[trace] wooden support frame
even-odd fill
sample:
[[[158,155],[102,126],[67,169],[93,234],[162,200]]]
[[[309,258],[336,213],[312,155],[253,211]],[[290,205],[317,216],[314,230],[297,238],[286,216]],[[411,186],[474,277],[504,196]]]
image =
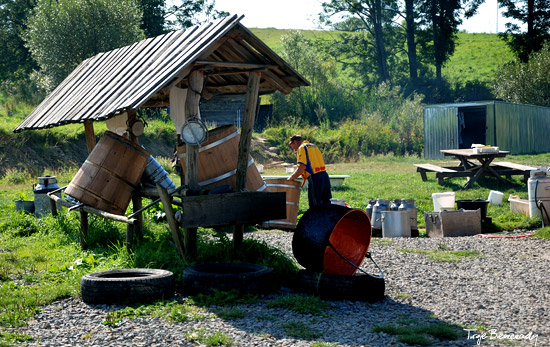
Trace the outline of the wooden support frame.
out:
[[[204,83],[204,74],[199,71],[193,71],[189,74],[188,81],[188,88],[185,106],[186,116],[187,119],[194,118],[200,119],[199,108],[200,97]],[[199,189],[198,169],[199,151],[199,147],[195,145],[186,144],[186,160],[185,183],[189,189]],[[197,228],[184,228],[185,255],[184,256],[186,260],[195,260],[197,253]]]
[[[184,242],[179,231],[179,227],[175,219],[174,212],[172,206],[172,198],[168,193],[166,189],[157,184],[157,189],[159,193],[166,215],[167,219],[172,235],[178,254],[182,259],[186,259],[186,254]]]
[[[238,157],[236,177],[236,191],[239,192],[245,189],[246,181],[246,175],[248,167],[248,163],[250,154],[250,146],[255,117],[257,109],[258,96],[259,86],[261,74],[258,72],[251,72],[248,79],[244,113],[242,122],[238,153]],[[244,226],[243,224],[238,224],[234,226],[233,241],[234,251],[237,252],[242,249],[243,242]]]

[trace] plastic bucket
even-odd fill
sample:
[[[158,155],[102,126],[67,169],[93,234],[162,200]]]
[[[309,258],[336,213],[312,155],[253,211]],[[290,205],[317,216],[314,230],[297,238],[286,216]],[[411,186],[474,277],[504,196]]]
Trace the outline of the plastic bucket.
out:
[[[235,188],[236,184],[236,174],[238,158],[238,150],[240,138],[236,125],[228,125],[216,128],[208,132],[208,140],[202,143],[199,149],[198,172],[199,187],[209,189],[221,186],[228,185]],[[245,188],[249,191],[263,191],[266,187],[263,180],[254,162],[253,157],[249,157]],[[186,168],[186,146],[179,146],[177,152],[181,167],[185,173]]]
[[[365,211],[358,209],[351,209],[343,206],[332,204],[316,206],[308,210],[301,218],[294,233],[292,243],[293,254],[298,262],[309,271],[326,273],[338,275],[353,275],[362,262],[370,245],[372,230],[370,221]]]
[[[443,193],[433,193],[432,195],[434,208],[434,212],[449,211],[455,210],[455,193],[453,192],[445,192]]]
[[[457,200],[456,202],[457,208],[458,210],[462,209],[467,210],[475,210],[480,209],[481,219],[484,220],[486,219],[487,211],[487,206],[490,202],[488,200],[484,200],[478,199],[476,200]]]
[[[503,196],[504,195],[502,192],[496,191],[490,191],[488,198],[488,200],[491,204],[496,205],[500,205],[502,204]]]
[[[286,219],[272,220],[261,223],[263,227],[272,228],[278,228],[295,229],[296,227],[297,216],[299,207],[300,191],[301,191],[300,182],[296,181],[289,181],[285,179],[265,179],[266,191],[271,192],[286,192]]]
[[[382,237],[411,237],[411,223],[409,211],[405,211],[385,211],[381,212],[382,228]]]
[[[108,131],[98,142],[86,160],[65,190],[66,194],[86,205],[114,214],[123,215],[128,207],[133,191],[137,187],[150,155],[148,151],[123,137]]]

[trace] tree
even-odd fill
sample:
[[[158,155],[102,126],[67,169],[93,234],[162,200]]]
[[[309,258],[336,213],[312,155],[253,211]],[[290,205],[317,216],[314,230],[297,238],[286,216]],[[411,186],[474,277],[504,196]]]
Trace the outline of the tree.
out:
[[[352,24],[355,31],[367,32],[370,36],[363,35],[363,39],[368,39],[362,44],[374,47],[374,54],[379,78],[379,82],[387,81],[391,83],[391,78],[388,66],[388,55],[384,31],[390,32],[392,30],[391,25],[391,21],[396,11],[397,3],[393,0],[330,0],[332,1],[322,3],[324,14],[321,18],[326,22],[330,23],[329,17],[336,15],[343,15],[345,19],[353,18],[347,24]],[[349,39],[349,42],[353,44],[354,38],[349,36],[343,36],[344,39]],[[368,51],[367,47],[363,47],[364,51]]]
[[[36,4],[36,0],[0,0],[0,42],[3,42],[0,46],[0,80],[18,80],[27,76],[32,70],[36,68],[36,64],[34,61],[21,36],[27,27],[26,24],[27,18]]]
[[[527,62],[523,62],[518,59],[512,62],[507,63],[497,71],[493,89],[495,96],[506,101],[531,104],[543,106],[550,106],[550,42],[547,42],[540,51],[532,53]]]
[[[143,38],[144,34],[140,28],[141,14],[136,3],[131,0],[89,0],[85,1],[77,0],[61,0],[55,1],[41,0],[35,10],[35,14],[30,17],[26,34],[27,45],[40,68],[36,76],[39,85],[47,91],[51,91],[82,61],[96,54],[130,44]]]
[[[142,19],[141,28],[144,32],[146,37],[152,37],[160,35],[165,33],[165,11],[166,13],[165,4],[165,0],[139,0],[139,4],[142,14],[143,14]]]
[[[532,52],[540,50],[545,42],[550,41],[550,0],[498,0],[500,5],[506,9],[504,16],[518,21],[525,24],[527,28],[527,32],[522,32],[520,26],[514,23],[506,23],[507,30],[499,36],[508,44],[511,49],[521,61],[526,62]]]
[[[168,9],[167,15],[175,18],[167,22],[168,27],[174,30],[183,28],[187,28],[197,24],[215,19],[224,17],[230,14],[224,11],[219,11],[215,9],[215,0],[181,0],[181,2],[177,2]]]
[[[455,50],[455,42],[457,38],[458,27],[462,22],[460,16],[463,10],[466,18],[472,17],[476,12],[483,0],[423,0],[420,6],[422,23],[425,28],[423,32],[419,35],[421,40],[424,41],[424,47],[428,48],[428,52],[433,58],[433,62],[436,69],[436,78],[440,83],[442,79],[441,73],[442,68],[453,54]],[[426,45],[426,41],[431,41],[431,45]]]
[[[282,58],[303,75],[311,83],[310,87],[295,88],[288,96],[276,92],[273,97],[274,113],[275,120],[280,121],[284,119],[300,118],[308,124],[329,124],[334,121],[338,121],[352,115],[354,111],[354,105],[350,101],[340,83],[336,82],[337,74],[334,60],[320,51],[314,43],[306,38],[298,31],[292,31],[281,38],[283,46],[281,53]]]

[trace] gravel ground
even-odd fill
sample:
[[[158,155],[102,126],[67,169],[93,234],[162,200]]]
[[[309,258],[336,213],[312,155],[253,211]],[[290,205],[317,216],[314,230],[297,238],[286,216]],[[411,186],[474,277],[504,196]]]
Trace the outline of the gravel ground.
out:
[[[370,249],[373,257],[384,272],[386,281],[386,299],[382,302],[371,304],[364,302],[328,301],[330,308],[321,316],[305,315],[281,308],[269,308],[265,301],[240,307],[247,312],[244,318],[224,320],[213,315],[210,307],[201,313],[203,318],[172,324],[161,318],[124,319],[115,326],[103,325],[109,312],[122,308],[118,306],[87,305],[78,298],[65,299],[47,306],[26,326],[17,330],[34,338],[25,345],[57,346],[200,346],[201,342],[189,337],[220,332],[231,337],[234,346],[311,346],[317,342],[317,346],[406,346],[393,335],[373,332],[371,328],[378,324],[408,322],[413,325],[426,326],[431,323],[443,322],[469,328],[485,328],[490,332],[485,336],[475,336],[473,331],[453,341],[435,341],[434,346],[511,346],[550,346],[550,241],[531,238],[503,238],[458,237],[436,239],[422,238],[374,239]],[[278,232],[254,232],[244,236],[263,240],[292,255],[291,245],[292,233]],[[430,259],[429,255],[418,250],[452,251],[463,250],[477,251],[480,255],[464,257],[455,262],[444,262]],[[304,323],[317,336],[310,339],[294,338],[285,328],[286,323]],[[371,273],[377,273],[372,263],[365,261],[361,266]]]

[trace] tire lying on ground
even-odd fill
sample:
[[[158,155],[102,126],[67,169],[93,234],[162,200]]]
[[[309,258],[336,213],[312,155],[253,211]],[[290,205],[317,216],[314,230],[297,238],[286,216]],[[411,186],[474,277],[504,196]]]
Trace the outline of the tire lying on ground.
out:
[[[174,296],[175,280],[173,273],[169,271],[158,269],[119,269],[93,273],[84,275],[80,281],[81,294],[83,301],[89,304],[140,303],[144,303],[164,299],[169,299]]]
[[[260,265],[247,263],[208,263],[190,266],[184,269],[182,276],[183,293],[187,295],[194,295],[200,293],[210,293],[214,290],[226,291],[237,290],[241,292],[258,293],[267,293],[274,290],[274,283],[272,269],[268,267]]]
[[[297,281],[298,290],[305,293],[317,295],[322,299],[333,300],[340,300],[361,301],[374,302],[384,300],[385,284],[384,278],[370,275],[362,272],[358,272],[351,276],[345,275],[338,275],[307,271],[308,270],[299,270]]]

